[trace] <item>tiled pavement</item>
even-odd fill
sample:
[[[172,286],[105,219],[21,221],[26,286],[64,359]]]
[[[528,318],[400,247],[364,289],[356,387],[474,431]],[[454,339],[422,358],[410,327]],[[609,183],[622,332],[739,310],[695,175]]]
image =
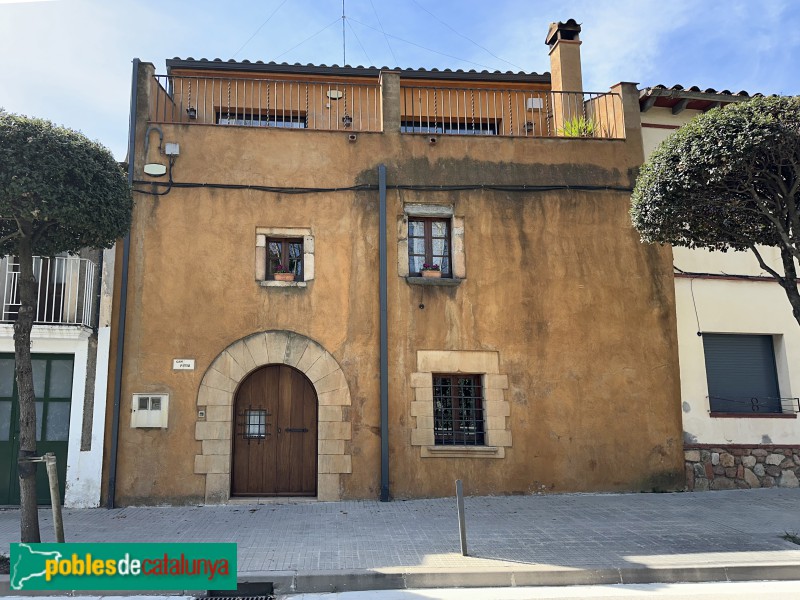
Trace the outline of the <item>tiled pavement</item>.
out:
[[[267,576],[277,572],[309,573],[322,571],[399,573],[404,570],[466,572],[486,570],[587,570],[718,567],[796,565],[800,577],[800,547],[780,538],[781,534],[800,531],[800,489],[769,489],[667,494],[613,494],[482,497],[466,498],[469,557],[461,557],[454,498],[389,502],[360,501],[210,506],[64,510],[66,541],[99,542],[237,542],[240,574]],[[18,510],[0,510],[0,552],[8,552],[9,543],[18,540]],[[53,540],[48,510],[40,511],[43,541]]]

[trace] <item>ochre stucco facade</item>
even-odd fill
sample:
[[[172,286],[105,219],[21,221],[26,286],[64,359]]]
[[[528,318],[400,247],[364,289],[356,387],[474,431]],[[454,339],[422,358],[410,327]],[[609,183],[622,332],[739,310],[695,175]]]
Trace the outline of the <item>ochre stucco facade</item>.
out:
[[[387,166],[389,459],[390,491],[394,498],[451,496],[455,479],[462,479],[468,494],[674,489],[683,485],[682,450],[674,291],[670,250],[641,244],[628,218],[629,191],[643,157],[635,86],[623,83],[615,88],[628,118],[625,139],[574,139],[444,135],[400,134],[398,97],[403,73],[382,74],[382,131],[350,133],[295,129],[159,123],[165,141],[181,144],[173,169],[174,182],[331,189],[370,184],[367,189],[296,194],[240,188],[174,187],[162,197],[137,193],[132,226],[115,502],[122,504],[225,502],[230,494],[231,435],[237,435],[231,402],[244,375],[264,364],[286,364],[301,370],[314,385],[319,401],[318,499],[376,498],[380,489],[379,290],[379,221],[378,164]],[[437,448],[433,442],[431,373],[460,372],[482,376],[487,440],[484,449]],[[408,217],[421,207],[453,217],[456,285],[422,285],[407,277],[407,257],[402,255]],[[269,286],[254,279],[259,227],[310,230],[313,241],[313,279],[300,286]],[[157,158],[157,135],[151,132],[150,156],[143,155],[152,95],[152,67],[143,64],[140,75],[134,179],[144,182],[143,165]],[[164,429],[131,429],[129,404],[134,393],[169,393],[169,426]],[[478,186],[571,186],[556,190],[430,189]],[[173,371],[175,358],[195,359],[195,370]],[[166,188],[137,183],[135,188],[163,192]]]

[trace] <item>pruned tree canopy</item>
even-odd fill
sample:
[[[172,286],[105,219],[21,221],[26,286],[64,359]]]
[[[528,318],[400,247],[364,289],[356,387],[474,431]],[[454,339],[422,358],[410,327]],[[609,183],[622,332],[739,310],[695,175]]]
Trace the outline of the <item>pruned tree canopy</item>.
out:
[[[642,168],[633,193],[631,216],[644,241],[725,251],[729,249],[753,251],[761,266],[780,282],[791,302],[796,319],[800,322],[800,296],[797,291],[796,262],[800,257],[800,97],[757,97],[750,100],[709,111],[679,129],[656,149]],[[779,247],[783,266],[766,264],[758,251],[757,245]]]
[[[19,405],[18,470],[20,490],[20,539],[24,542],[40,542],[40,537],[36,499],[36,416],[30,340],[37,306],[37,281],[33,269],[33,255],[51,256],[64,252],[77,252],[83,248],[109,247],[129,230],[133,198],[127,178],[108,150],[77,132],[56,126],[47,121],[0,112],[0,255],[15,255],[18,260],[17,289],[19,308],[14,326],[15,366]]]
[[[72,130],[56,126],[47,121],[0,112],[0,255],[16,253],[17,239],[20,235],[20,222],[30,223],[34,254],[49,256],[62,252],[76,252],[83,247],[108,248],[129,229],[132,199],[125,174],[105,147]]]

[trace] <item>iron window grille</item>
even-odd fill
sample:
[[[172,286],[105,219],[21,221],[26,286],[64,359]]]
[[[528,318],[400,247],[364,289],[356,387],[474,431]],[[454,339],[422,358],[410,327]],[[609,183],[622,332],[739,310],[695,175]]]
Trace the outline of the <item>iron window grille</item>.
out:
[[[430,217],[409,217],[408,226],[409,275],[420,276],[424,264],[432,264],[439,265],[442,277],[452,277],[451,264],[451,231],[450,220]]]
[[[282,114],[272,114],[265,112],[249,112],[239,113],[217,112],[217,124],[222,125],[235,125],[253,127],[298,128],[307,128],[307,120],[305,114],[300,113],[280,115]]]
[[[424,117],[418,120],[405,120],[401,121],[401,133],[451,134],[456,135],[497,135],[497,123],[477,120],[468,121],[460,120],[448,120],[442,121],[428,120]]]
[[[255,410],[251,409],[245,411],[244,418],[244,432],[243,437],[247,439],[266,439],[266,424],[267,411],[258,409]]]
[[[295,280],[299,281],[303,280],[303,238],[267,238],[266,242],[267,262],[267,278],[273,280],[279,264],[295,275]]]
[[[485,445],[483,393],[480,375],[467,375],[433,374],[434,436],[435,445],[463,445],[476,446]]]

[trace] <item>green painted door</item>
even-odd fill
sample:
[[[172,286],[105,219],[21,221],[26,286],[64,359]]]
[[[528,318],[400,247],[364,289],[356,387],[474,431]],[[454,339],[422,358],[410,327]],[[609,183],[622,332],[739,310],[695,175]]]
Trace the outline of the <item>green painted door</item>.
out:
[[[74,356],[70,355],[50,354],[33,354],[32,361],[37,418],[36,429],[38,455],[53,451],[57,457],[58,475],[61,498],[63,503],[65,487]],[[19,433],[19,408],[13,354],[0,354],[0,505],[19,505],[19,486],[17,468],[17,460]],[[48,478],[44,464],[40,463],[37,468],[37,492],[39,504],[50,505]]]

